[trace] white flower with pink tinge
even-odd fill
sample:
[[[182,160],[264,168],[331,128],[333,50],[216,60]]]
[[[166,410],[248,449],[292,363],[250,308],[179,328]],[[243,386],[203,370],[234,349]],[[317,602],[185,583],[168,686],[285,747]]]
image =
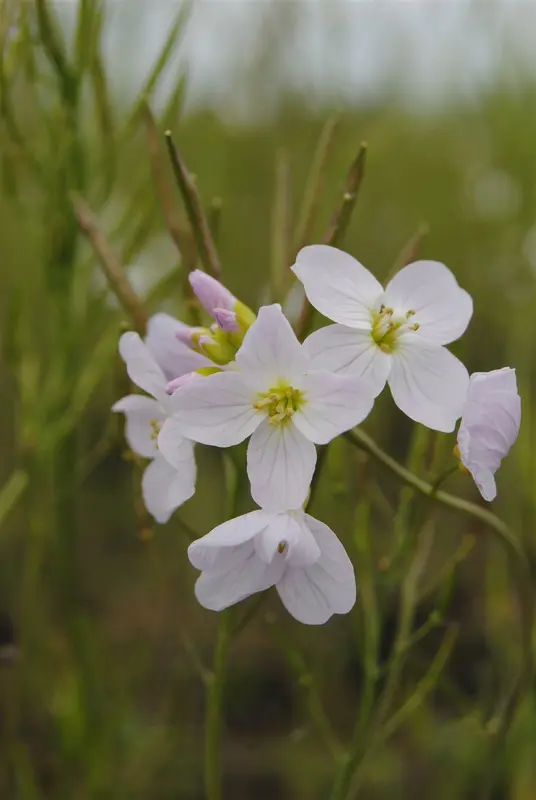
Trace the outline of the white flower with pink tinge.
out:
[[[305,500],[316,464],[316,444],[325,444],[338,435],[360,423],[369,413],[373,404],[373,392],[365,380],[351,376],[336,375],[324,370],[312,369],[307,352],[299,342],[277,303],[260,309],[258,316],[247,332],[233,364],[225,371],[191,381],[174,393],[169,402],[177,413],[165,421],[158,438],[159,451],[172,458],[175,449],[185,436],[200,443],[222,447],[235,445],[251,436],[247,456],[247,468],[253,499],[264,508],[276,511],[301,508]]]
[[[334,614],[347,614],[356,602],[356,586],[353,566],[343,546],[333,531],[326,525],[302,511],[281,512],[277,513],[257,510],[223,523],[188,547],[188,556],[193,566],[202,571],[196,583],[195,594],[201,605],[211,610],[220,611],[253,594],[275,586],[284,606],[298,620],[306,624],[323,624]]]
[[[125,436],[133,452],[151,461],[142,476],[142,495],[147,510],[160,523],[165,523],[174,511],[195,493],[196,469],[193,443],[185,438],[177,440],[172,460],[166,459],[158,450],[157,439],[160,428],[170,413],[170,398],[167,392],[168,381],[164,372],[138,334],[133,332],[127,332],[120,337],[119,351],[125,363],[128,375],[133,382],[151,396],[139,395],[127,395],[115,403],[111,410],[124,413],[126,418]]]
[[[464,365],[443,346],[456,340],[463,334],[472,316],[473,304],[470,295],[459,286],[450,270],[442,264],[432,261],[417,261],[401,269],[388,284],[385,290],[373,275],[348,253],[325,245],[314,245],[302,248],[292,269],[302,283],[310,303],[336,324],[322,328],[311,335],[304,344],[315,368],[362,376],[371,380],[378,395],[388,381],[395,403],[408,417],[433,429],[448,432],[452,431],[459,416],[468,390],[468,374]]]
[[[462,463],[471,474],[483,498],[487,501],[491,501],[496,497],[497,491],[494,476],[500,465],[503,458],[507,455],[518,436],[521,418],[521,402],[517,389],[515,369],[506,367],[486,373],[475,373],[471,375],[468,396],[463,411],[457,438],[459,455]]]

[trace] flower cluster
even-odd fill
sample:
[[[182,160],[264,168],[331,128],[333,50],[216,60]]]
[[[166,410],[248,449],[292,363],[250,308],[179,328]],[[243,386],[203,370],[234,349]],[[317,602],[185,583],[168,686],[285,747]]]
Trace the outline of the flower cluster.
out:
[[[124,333],[118,346],[130,379],[150,396],[128,395],[112,407],[126,415],[126,438],[133,452],[151,460],[143,476],[142,490],[147,509],[161,523],[195,492],[194,442],[225,448],[247,440],[247,471],[253,499],[260,509],[223,523],[188,547],[190,562],[202,572],[196,583],[196,597],[206,608],[220,610],[274,585],[291,615],[307,624],[322,624],[334,614],[347,613],[355,603],[356,589],[353,565],[333,530],[304,511],[316,463],[316,445],[325,444],[366,419],[386,382],[397,406],[412,419],[437,431],[452,432],[461,416],[456,453],[487,501],[496,495],[494,473],[516,439],[520,422],[520,403],[513,368],[473,374],[445,347],[463,335],[474,311],[471,297],[442,263],[418,260],[399,271],[384,289],[374,276],[350,255],[330,246],[316,245],[302,248],[292,269],[302,283],[310,303],[335,324],[320,328],[301,344],[278,304],[261,307],[257,316],[216,280],[197,270],[189,276],[194,293],[214,321],[209,327],[191,328],[162,313],[151,318],[145,343],[136,333]]]

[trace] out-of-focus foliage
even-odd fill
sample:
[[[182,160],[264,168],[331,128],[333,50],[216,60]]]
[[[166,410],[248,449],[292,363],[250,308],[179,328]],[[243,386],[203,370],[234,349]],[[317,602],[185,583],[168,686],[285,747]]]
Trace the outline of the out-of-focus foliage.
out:
[[[183,265],[164,225],[141,112],[184,28],[181,15],[133,110],[111,94],[99,50],[105,15],[99,3],[79,0],[73,37],[67,46],[47,2],[3,4],[0,25],[2,52],[0,142],[1,328],[0,517],[0,798],[25,800],[103,798],[165,800],[202,797],[201,778],[203,690],[192,642],[203,662],[209,663],[216,616],[196,607],[180,522],[154,530],[139,507],[137,468],[123,458],[124,443],[109,406],[124,392],[125,377],[115,354],[118,332],[127,321],[103,283],[94,255],[77,226],[70,201],[73,191],[85,196],[151,313],[160,308],[185,318],[184,266],[192,252],[185,216],[175,195],[185,246]],[[429,227],[420,254],[445,262],[475,298],[475,317],[466,336],[452,348],[473,371],[515,365],[524,405],[521,439],[500,471],[497,510],[522,538],[536,563],[535,439],[536,171],[536,85],[528,79],[511,90],[500,85],[472,105],[419,116],[389,107],[341,111],[311,242],[320,240],[340,193],[345,173],[362,140],[369,141],[367,174],[344,246],[383,279],[423,222]],[[402,693],[424,675],[448,626],[458,625],[459,636],[439,683],[392,740],[370,756],[363,774],[366,798],[475,798],[488,765],[480,723],[518,666],[517,608],[507,581],[504,557],[486,532],[463,518],[445,511],[430,518],[430,558],[420,584],[415,627],[435,621],[407,658]],[[272,598],[233,644],[226,697],[224,758],[226,798],[326,798],[333,767],[331,755],[307,718],[307,681],[298,682],[280,637],[292,640],[314,678],[338,736],[346,741],[363,697],[363,606],[317,630],[300,628]],[[290,94],[261,126],[234,125],[208,110],[181,115],[185,84],[182,74],[157,125],[172,129],[213,220],[222,198],[217,237],[226,285],[253,308],[268,299],[273,269],[293,262],[298,211],[315,146],[332,108],[311,110],[306,98]],[[364,586],[372,573],[381,620],[380,656],[386,660],[393,640],[403,559],[391,561],[400,516],[393,520],[402,487],[340,441],[332,449],[313,512],[336,530],[353,555]],[[533,698],[525,701],[501,757],[499,797],[530,800],[536,795],[536,709]],[[220,453],[199,447],[200,476],[196,495],[179,514],[199,535],[224,518],[225,508]],[[415,453],[418,436],[384,393],[365,426],[401,461]],[[431,435],[422,445],[416,471],[434,475],[449,462],[453,438]],[[429,511],[406,492],[404,502],[414,523]],[[460,473],[451,479],[452,489],[475,498],[472,483]],[[362,552],[365,538],[371,540],[371,571]]]

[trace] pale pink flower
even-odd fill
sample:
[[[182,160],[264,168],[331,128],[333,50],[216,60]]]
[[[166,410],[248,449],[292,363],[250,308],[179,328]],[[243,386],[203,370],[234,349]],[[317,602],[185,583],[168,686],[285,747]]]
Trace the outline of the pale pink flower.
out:
[[[497,493],[494,475],[517,438],[521,419],[521,402],[517,389],[515,369],[507,367],[485,373],[475,373],[471,375],[468,395],[463,411],[457,438],[459,454],[462,463],[471,474],[480,492],[485,500],[490,501],[495,498]]]
[[[177,413],[165,421],[159,436],[159,447],[162,453],[172,455],[176,446],[175,439],[180,443],[185,436],[201,443],[222,447],[232,446],[251,436],[247,456],[247,466],[253,497],[258,504],[272,510],[299,509],[305,500],[316,463],[316,444],[325,444],[338,435],[360,423],[369,413],[373,404],[373,393],[366,380],[352,376],[335,375],[327,371],[312,369],[307,351],[298,341],[278,304],[261,308],[257,318],[247,332],[233,364],[225,371],[187,383],[170,398],[171,405]]]
[[[463,364],[443,346],[461,337],[471,319],[473,307],[471,296],[460,287],[452,273],[442,264],[432,261],[419,261],[402,268],[384,289],[374,276],[348,253],[324,244],[302,248],[292,269],[302,283],[312,305],[337,324],[322,328],[311,335],[304,344],[311,358],[313,367],[366,377],[372,382],[377,395],[388,381],[395,402],[410,418],[431,428],[447,432],[452,431],[460,415],[468,387],[468,373]]]
[[[335,534],[328,526],[302,511],[273,513],[265,510],[257,510],[223,523],[188,547],[188,556],[193,566],[202,571],[195,585],[196,596],[201,605],[211,610],[220,611],[253,594],[274,586],[287,610],[298,620],[306,624],[323,624],[334,614],[344,614],[350,611],[356,601],[356,586],[353,566],[343,546]]]

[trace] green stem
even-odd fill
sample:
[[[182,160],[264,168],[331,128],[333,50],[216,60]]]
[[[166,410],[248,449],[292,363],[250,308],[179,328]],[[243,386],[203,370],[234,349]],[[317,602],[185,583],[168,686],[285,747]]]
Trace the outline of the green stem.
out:
[[[225,610],[219,614],[218,633],[215,647],[212,674],[208,682],[206,717],[205,761],[205,787],[207,800],[221,800],[222,795],[221,782],[221,752],[222,706],[223,692],[226,676],[227,656],[231,630],[230,623],[230,610]]]
[[[531,684],[534,668],[532,645],[532,634],[534,626],[535,612],[534,594],[530,569],[522,544],[517,539],[502,520],[486,509],[476,504],[443,491],[416,476],[383,451],[373,439],[361,430],[355,429],[345,434],[348,441],[368,453],[406,483],[422,494],[445,506],[452,508],[482,522],[497,535],[508,556],[515,589],[517,593],[520,613],[522,657],[522,664],[507,701],[499,713],[494,716],[489,727],[493,753],[499,753],[527,687]]]

